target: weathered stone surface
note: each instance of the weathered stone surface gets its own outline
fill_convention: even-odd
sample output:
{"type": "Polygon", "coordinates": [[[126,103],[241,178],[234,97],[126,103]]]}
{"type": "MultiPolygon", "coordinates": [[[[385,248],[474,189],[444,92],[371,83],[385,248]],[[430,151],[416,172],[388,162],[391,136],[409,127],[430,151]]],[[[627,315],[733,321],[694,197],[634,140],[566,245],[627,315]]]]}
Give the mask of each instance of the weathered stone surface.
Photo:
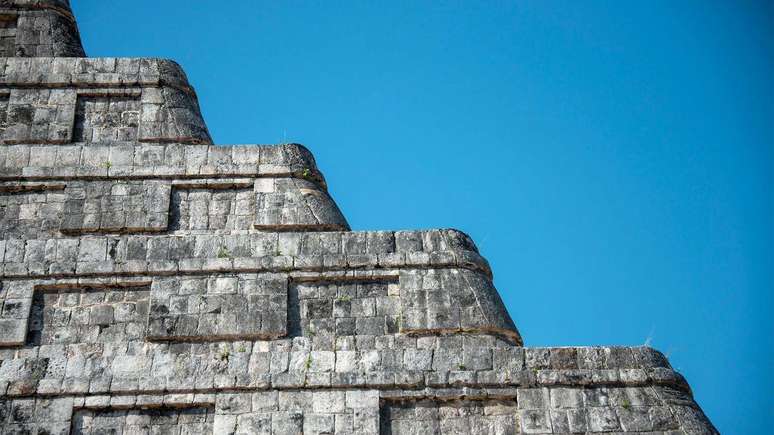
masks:
{"type": "Polygon", "coordinates": [[[264,230],[285,231],[294,231],[315,230],[319,231],[334,230],[348,230],[349,226],[330,196],[312,180],[289,178],[262,178],[255,181],[256,204],[255,217],[255,228],[264,230]]]}
{"type": "Polygon", "coordinates": [[[393,434],[456,433],[717,433],[693,399],[688,385],[659,352],[647,347],[526,348],[493,283],[490,267],[467,234],[454,230],[392,231],[352,231],[331,196],[310,152],[301,145],[217,146],[212,144],[194,92],[176,63],[157,59],[78,58],[83,55],[68,2],[64,0],[17,0],[0,5],[0,83],[0,433],[393,434]]]}
{"type": "Polygon", "coordinates": [[[155,278],[152,285],[146,340],[187,341],[214,341],[228,339],[272,339],[287,335],[288,295],[287,275],[277,274],[249,274],[229,275],[224,274],[205,277],[155,278]]]}
{"type": "Polygon", "coordinates": [[[62,144],[78,142],[109,144],[113,142],[134,141],[157,143],[168,142],[195,144],[210,144],[211,139],[201,115],[196,95],[179,65],[169,60],[121,58],[37,58],[25,59],[9,57],[0,59],[0,96],[7,112],[6,118],[0,117],[1,144],[62,144]]]}
{"type": "Polygon", "coordinates": [[[72,434],[77,435],[112,433],[146,433],[159,434],[172,433],[195,434],[212,434],[214,422],[214,409],[207,407],[174,408],[168,407],[141,409],[82,409],[74,412],[72,423],[72,434]]]}
{"type": "Polygon", "coordinates": [[[381,433],[386,434],[417,434],[426,433],[471,434],[477,433],[490,434],[506,434],[519,432],[519,423],[518,412],[515,400],[463,400],[447,401],[422,400],[418,401],[389,402],[383,408],[381,418],[381,433]]]}
{"type": "Polygon", "coordinates": [[[454,332],[474,330],[484,330],[513,337],[517,342],[521,341],[515,326],[508,315],[500,298],[487,276],[467,269],[458,269],[405,270],[401,272],[401,297],[402,331],[409,333],[446,332],[454,332]]]}
{"type": "Polygon", "coordinates": [[[0,347],[7,346],[16,346],[23,345],[27,334],[28,326],[28,320],[32,306],[33,290],[29,283],[25,282],[9,282],[4,284],[0,290],[0,347]]]}
{"type": "Polygon", "coordinates": [[[0,3],[0,57],[49,57],[54,56],[83,57],[84,53],[81,43],[76,23],[67,0],[11,0],[0,3]]]}
{"type": "Polygon", "coordinates": [[[154,232],[166,230],[168,226],[171,185],[164,182],[147,180],[116,182],[102,181],[69,183],[63,192],[66,198],[61,218],[60,231],[64,234],[125,232],[154,232]]]}

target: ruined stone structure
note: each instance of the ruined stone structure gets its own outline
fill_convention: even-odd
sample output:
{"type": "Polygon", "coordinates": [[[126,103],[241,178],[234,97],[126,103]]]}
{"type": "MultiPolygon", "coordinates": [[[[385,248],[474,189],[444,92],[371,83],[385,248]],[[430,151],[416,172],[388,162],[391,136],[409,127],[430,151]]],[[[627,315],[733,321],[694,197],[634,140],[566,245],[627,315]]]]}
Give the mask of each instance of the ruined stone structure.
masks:
{"type": "Polygon", "coordinates": [[[716,433],[693,399],[688,385],[659,352],[647,347],[592,347],[526,348],[492,283],[491,269],[468,236],[456,230],[353,232],[332,199],[309,151],[300,145],[252,146],[213,146],[194,91],[177,63],[156,59],[85,58],[68,0],[0,1],[0,242],[0,434],[482,434],[616,432],[655,433],[716,433]]]}

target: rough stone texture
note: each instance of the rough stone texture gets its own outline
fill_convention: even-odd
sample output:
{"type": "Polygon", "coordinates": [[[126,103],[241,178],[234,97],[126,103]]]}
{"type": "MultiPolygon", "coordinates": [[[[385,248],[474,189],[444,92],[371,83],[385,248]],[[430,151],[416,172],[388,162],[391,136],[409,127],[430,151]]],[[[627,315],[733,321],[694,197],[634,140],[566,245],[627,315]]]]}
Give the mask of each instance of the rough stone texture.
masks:
{"type": "Polygon", "coordinates": [[[252,228],[255,214],[255,197],[252,188],[241,188],[236,185],[220,188],[203,188],[194,186],[190,188],[177,188],[172,191],[169,230],[186,233],[197,232],[219,232],[228,233],[238,231],[246,232],[252,228]]]}
{"type": "Polygon", "coordinates": [[[382,426],[381,431],[386,434],[433,434],[437,433],[452,434],[500,434],[517,433],[519,429],[519,418],[516,400],[464,400],[447,401],[428,400],[389,402],[382,408],[381,422],[382,426]]]}
{"type": "Polygon", "coordinates": [[[149,307],[149,290],[147,284],[127,287],[85,287],[81,286],[41,288],[35,291],[30,314],[27,341],[35,345],[120,342],[136,341],[144,339],[149,307]]]}
{"type": "Polygon", "coordinates": [[[78,97],[75,113],[73,142],[101,142],[124,141],[136,141],[138,137],[138,127],[141,110],[140,95],[114,95],[92,96],[83,95],[78,97]]]}
{"type": "Polygon", "coordinates": [[[171,61],[157,59],[93,58],[0,58],[0,95],[8,95],[7,115],[0,127],[3,131],[0,143],[11,144],[63,144],[76,142],[101,143],[121,141],[193,143],[212,143],[207,128],[201,116],[196,95],[179,65],[171,61]]]}
{"type": "Polygon", "coordinates": [[[171,185],[162,182],[146,180],[138,181],[112,182],[108,181],[78,182],[69,183],[64,191],[66,198],[62,215],[61,232],[65,234],[96,232],[127,232],[160,231],[166,230],[168,225],[171,185]]]}
{"type": "Polygon", "coordinates": [[[264,178],[256,180],[255,185],[256,198],[255,229],[284,231],[325,230],[348,230],[349,227],[345,219],[326,192],[319,187],[314,181],[304,179],[282,178],[264,178]]]}
{"type": "Polygon", "coordinates": [[[75,19],[70,9],[69,0],[5,0],[0,3],[0,57],[48,57],[52,56],[73,57],[81,57],[85,56],[81,43],[75,19]]]}
{"type": "Polygon", "coordinates": [[[308,149],[296,144],[269,146],[212,146],[194,92],[175,63],[156,59],[75,58],[82,55],[74,21],[66,0],[0,2],[0,55],[0,74],[0,434],[55,434],[138,433],[205,434],[646,433],[717,433],[693,399],[687,383],[659,352],[647,347],[526,348],[495,287],[489,266],[468,236],[456,230],[392,231],[350,231],[308,149]]]}
{"type": "Polygon", "coordinates": [[[84,435],[112,433],[137,434],[212,434],[214,419],[213,408],[203,407],[186,408],[112,409],[108,410],[102,409],[82,409],[75,412],[73,417],[71,434],[76,435],[84,435]]]}
{"type": "Polygon", "coordinates": [[[189,341],[197,340],[212,341],[227,339],[271,339],[287,335],[287,319],[288,307],[287,278],[279,274],[242,274],[238,275],[217,275],[205,277],[154,279],[151,289],[151,304],[146,338],[150,340],[189,341]]]}

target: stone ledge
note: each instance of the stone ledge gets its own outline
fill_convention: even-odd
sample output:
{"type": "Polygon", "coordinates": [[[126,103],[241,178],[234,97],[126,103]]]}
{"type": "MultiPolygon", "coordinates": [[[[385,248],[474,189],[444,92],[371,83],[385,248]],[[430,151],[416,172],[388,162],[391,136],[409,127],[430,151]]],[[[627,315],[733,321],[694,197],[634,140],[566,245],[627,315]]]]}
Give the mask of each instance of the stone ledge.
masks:
{"type": "Polygon", "coordinates": [[[168,86],[195,95],[193,88],[189,83],[186,75],[180,65],[173,60],[156,58],[120,58],[36,57],[25,58],[5,57],[0,59],[0,87],[28,87],[53,88],[70,87],[74,88],[152,86],[159,87],[168,86]]]}
{"type": "Polygon", "coordinates": [[[325,187],[324,178],[317,168],[312,154],[302,145],[296,144],[274,145],[203,145],[181,144],[147,144],[135,142],[126,142],[113,144],[33,145],[21,144],[0,147],[0,181],[17,183],[26,180],[165,179],[222,179],[232,177],[285,177],[292,176],[314,181],[325,187]]]}
{"type": "Polygon", "coordinates": [[[125,262],[103,261],[71,261],[43,263],[34,262],[24,263],[6,263],[1,276],[6,279],[58,279],[86,278],[137,277],[182,275],[194,275],[202,273],[239,273],[306,272],[316,273],[325,272],[346,272],[354,276],[371,277],[369,269],[374,267],[384,271],[394,271],[407,268],[416,269],[434,269],[461,268],[480,272],[491,279],[491,273],[485,260],[476,253],[464,252],[459,254],[447,253],[437,256],[429,255],[409,255],[391,254],[355,255],[293,256],[280,255],[276,256],[217,258],[184,258],[180,260],[129,260],[125,262]]]}
{"type": "Polygon", "coordinates": [[[347,269],[390,268],[412,267],[417,268],[437,268],[449,266],[479,270],[491,278],[491,271],[487,262],[477,251],[476,246],[466,234],[456,230],[426,230],[422,231],[375,231],[367,232],[255,233],[235,235],[203,235],[187,236],[165,235],[86,236],[75,238],[22,240],[12,239],[0,241],[0,252],[3,268],[0,276],[8,278],[43,278],[124,275],[162,275],[225,271],[255,272],[262,271],[334,271],[347,269]]]}
{"type": "Polygon", "coordinates": [[[490,281],[476,272],[457,268],[433,269],[428,272],[406,269],[397,274],[384,270],[336,273],[221,273],[155,277],[149,280],[138,277],[112,277],[108,279],[67,279],[6,281],[0,291],[0,302],[5,301],[1,318],[9,336],[0,346],[22,346],[27,335],[27,324],[32,325],[27,343],[35,344],[102,342],[107,339],[122,341],[213,342],[311,336],[316,347],[331,348],[339,336],[390,334],[400,332],[416,336],[458,333],[481,333],[502,336],[520,346],[522,340],[490,281]],[[426,287],[413,276],[433,274],[426,287]],[[433,300],[446,302],[426,306],[426,294],[434,293],[433,300]],[[131,289],[146,290],[142,292],[125,292],[131,289]],[[35,296],[35,309],[30,310],[35,296]]]}
{"type": "Polygon", "coordinates": [[[0,351],[0,393],[7,396],[95,394],[208,393],[223,391],[312,388],[340,388],[347,387],[389,389],[513,387],[631,387],[662,386],[677,391],[674,401],[690,398],[690,389],[681,375],[673,370],[659,352],[647,347],[518,348],[495,337],[463,334],[455,337],[445,336],[415,338],[399,335],[382,337],[385,345],[393,343],[391,347],[363,349],[320,351],[310,350],[311,340],[305,337],[286,340],[211,344],[204,343],[154,344],[130,345],[132,354],[126,354],[108,343],[68,345],[43,345],[38,348],[0,351]],[[564,369],[565,363],[545,368],[531,364],[533,353],[565,353],[569,350],[576,356],[576,369],[564,369]],[[606,359],[588,366],[587,355],[601,355],[606,359]],[[463,337],[469,337],[469,346],[461,344],[463,337]],[[628,353],[627,360],[618,359],[628,353]],[[452,345],[457,339],[459,348],[452,345]]]}
{"type": "Polygon", "coordinates": [[[227,392],[208,394],[79,395],[55,398],[16,398],[0,401],[0,424],[12,431],[45,431],[49,433],[66,433],[71,427],[89,430],[98,420],[101,428],[118,426],[127,429],[144,427],[162,430],[180,419],[182,425],[195,433],[263,433],[416,434],[418,429],[443,428],[448,433],[488,433],[496,428],[499,433],[592,433],[607,432],[639,434],[717,434],[716,430],[690,397],[675,403],[672,393],[665,389],[644,388],[458,388],[409,390],[339,389],[303,391],[270,390],[259,392],[227,392]]]}

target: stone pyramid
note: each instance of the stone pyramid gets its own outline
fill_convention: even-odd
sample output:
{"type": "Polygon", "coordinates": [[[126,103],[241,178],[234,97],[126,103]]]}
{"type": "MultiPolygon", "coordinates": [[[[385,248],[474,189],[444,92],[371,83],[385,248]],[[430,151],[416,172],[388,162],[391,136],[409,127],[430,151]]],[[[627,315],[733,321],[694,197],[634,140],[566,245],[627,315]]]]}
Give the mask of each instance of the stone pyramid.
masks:
{"type": "Polygon", "coordinates": [[[717,433],[695,402],[684,378],[672,369],[662,354],[648,347],[588,347],[526,348],[493,285],[490,267],[467,235],[455,230],[353,232],[328,192],[311,153],[301,145],[213,146],[193,89],[177,63],[155,58],[86,58],[68,0],[0,1],[0,272],[0,434],[362,434],[667,433],[717,433]]]}

